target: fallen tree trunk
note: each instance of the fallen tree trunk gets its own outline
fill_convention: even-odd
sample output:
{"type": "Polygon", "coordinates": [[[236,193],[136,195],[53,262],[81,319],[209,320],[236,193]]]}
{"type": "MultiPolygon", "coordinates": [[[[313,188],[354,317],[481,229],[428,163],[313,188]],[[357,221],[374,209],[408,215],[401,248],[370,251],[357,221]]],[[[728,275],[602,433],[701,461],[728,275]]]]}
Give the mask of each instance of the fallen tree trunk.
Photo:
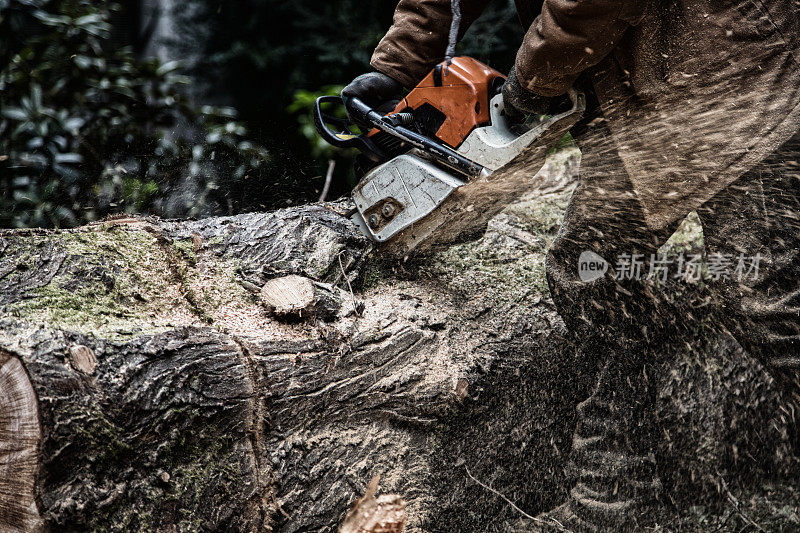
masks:
{"type": "MultiPolygon", "coordinates": [[[[517,511],[475,482],[477,478],[533,515],[565,498],[564,458],[570,447],[575,404],[587,394],[593,375],[576,357],[547,293],[543,262],[573,183],[577,153],[561,152],[548,166],[549,193],[517,203],[491,221],[487,234],[477,243],[458,244],[409,264],[369,254],[370,246],[332,204],[196,221],[117,219],[69,231],[3,231],[0,240],[0,530],[221,530],[298,532],[335,530],[374,476],[380,474],[380,492],[396,493],[405,501],[406,531],[492,531],[517,511]],[[265,284],[288,274],[313,280],[301,291],[278,283],[279,300],[261,301],[265,284]],[[300,293],[304,313],[271,314],[271,310],[300,293]]],[[[675,359],[664,385],[661,412],[669,437],[661,447],[673,484],[703,485],[725,475],[783,463],[781,423],[767,424],[778,402],[769,381],[729,339],[700,324],[697,342],[675,359]]]]}

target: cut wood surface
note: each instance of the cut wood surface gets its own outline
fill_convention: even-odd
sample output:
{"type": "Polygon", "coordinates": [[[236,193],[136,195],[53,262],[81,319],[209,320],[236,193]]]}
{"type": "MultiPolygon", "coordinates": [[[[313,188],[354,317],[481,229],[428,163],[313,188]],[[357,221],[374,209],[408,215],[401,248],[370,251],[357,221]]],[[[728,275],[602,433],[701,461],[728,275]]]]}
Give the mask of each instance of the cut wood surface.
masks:
{"type": "Polygon", "coordinates": [[[41,524],[36,506],[34,488],[38,464],[38,446],[41,438],[36,396],[21,361],[0,349],[0,531],[28,531],[37,529],[41,524]]]}
{"type": "Polygon", "coordinates": [[[92,375],[97,367],[97,360],[92,349],[83,345],[74,345],[69,348],[69,362],[72,368],[86,375],[92,375]]]}
{"type": "Polygon", "coordinates": [[[315,302],[315,292],[313,283],[309,278],[295,275],[290,275],[273,279],[266,282],[260,292],[261,300],[270,311],[278,315],[296,314],[301,316],[304,311],[310,313],[315,302]]]}
{"type": "MultiPolygon", "coordinates": [[[[557,153],[545,169],[548,193],[521,199],[491,220],[481,240],[452,246],[409,262],[369,253],[372,247],[343,215],[345,204],[318,204],[278,211],[191,221],[140,219],[113,220],[65,231],[23,230],[0,233],[0,530],[29,531],[41,526],[52,531],[268,531],[290,533],[337,530],[374,475],[381,475],[379,503],[403,508],[407,532],[493,531],[518,512],[469,477],[467,472],[534,515],[566,497],[565,459],[573,432],[575,404],[584,398],[593,380],[591,365],[579,360],[547,293],[543,258],[554,237],[574,181],[577,151],[557,153]],[[313,313],[289,319],[273,315],[261,299],[262,288],[285,275],[311,279],[316,296],[313,313]]],[[[680,349],[663,385],[659,412],[668,435],[659,450],[675,476],[664,480],[694,489],[713,485],[718,475],[750,475],[760,465],[779,465],[786,435],[770,380],[726,335],[709,330],[698,313],[698,338],[680,349]]],[[[686,229],[683,245],[691,247],[696,234],[686,229]]]]}

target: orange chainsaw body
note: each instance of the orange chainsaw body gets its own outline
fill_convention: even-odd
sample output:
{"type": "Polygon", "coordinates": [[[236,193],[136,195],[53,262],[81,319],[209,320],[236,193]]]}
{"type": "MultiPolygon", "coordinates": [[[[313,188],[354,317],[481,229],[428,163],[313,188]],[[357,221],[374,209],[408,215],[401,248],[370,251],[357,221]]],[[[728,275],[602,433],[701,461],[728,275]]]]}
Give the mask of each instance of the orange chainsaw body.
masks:
{"type": "MultiPolygon", "coordinates": [[[[441,117],[441,124],[435,132],[437,138],[451,147],[457,148],[476,127],[484,126],[490,124],[489,102],[496,84],[506,78],[501,73],[470,57],[455,57],[448,65],[446,61],[437,65],[396,107],[390,114],[405,112],[417,112],[428,106],[432,107],[437,115],[441,117]]],[[[379,130],[372,130],[368,136],[376,134],[379,130]]]]}

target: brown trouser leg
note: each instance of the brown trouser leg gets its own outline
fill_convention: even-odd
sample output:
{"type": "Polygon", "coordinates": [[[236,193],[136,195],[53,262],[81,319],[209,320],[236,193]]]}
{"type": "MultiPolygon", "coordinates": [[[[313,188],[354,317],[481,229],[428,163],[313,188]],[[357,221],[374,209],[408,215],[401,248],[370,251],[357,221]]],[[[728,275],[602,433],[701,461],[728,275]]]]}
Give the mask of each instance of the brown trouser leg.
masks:
{"type": "Polygon", "coordinates": [[[800,133],[773,155],[698,210],[703,226],[706,249],[709,255],[716,253],[732,257],[736,265],[738,256],[759,257],[758,270],[716,283],[725,311],[722,315],[726,326],[746,350],[763,364],[781,387],[788,406],[787,415],[796,423],[800,416],[795,410],[800,398],[800,133]]]}
{"type": "Polygon", "coordinates": [[[609,135],[601,129],[591,133],[591,140],[582,143],[581,182],[571,198],[558,236],[548,254],[547,271],[551,293],[561,316],[584,347],[582,355],[600,368],[597,384],[590,397],[579,405],[571,461],[577,480],[571,491],[570,506],[587,529],[589,524],[612,529],[628,524],[639,508],[653,499],[659,487],[651,447],[653,430],[647,424],[655,392],[646,376],[653,376],[647,343],[675,320],[658,308],[663,306],[651,284],[643,280],[613,280],[617,256],[638,254],[648,259],[669,236],[670,231],[655,233],[648,229],[628,177],[609,135]],[[608,261],[610,268],[604,277],[588,282],[580,280],[578,273],[579,258],[584,251],[592,251],[608,261]]]}
{"type": "MultiPolygon", "coordinates": [[[[573,445],[573,462],[578,480],[571,492],[571,507],[582,520],[603,527],[631,526],[637,509],[654,500],[659,484],[654,471],[652,444],[656,434],[649,424],[655,396],[653,378],[657,347],[669,336],[681,331],[681,313],[645,280],[613,280],[613,272],[617,257],[641,253],[645,264],[675,228],[656,233],[647,229],[628,177],[608,135],[598,131],[582,146],[581,183],[570,201],[560,233],[548,256],[547,274],[553,298],[566,325],[589,346],[584,356],[595,359],[601,370],[594,393],[578,406],[578,420],[573,445]],[[608,274],[599,279],[585,283],[578,278],[578,258],[586,249],[595,252],[612,264],[608,274]]],[[[730,328],[744,347],[761,360],[794,395],[798,391],[800,302],[800,214],[797,169],[791,162],[798,145],[797,139],[698,210],[704,227],[707,252],[762,257],[757,279],[721,279],[721,302],[731,323],[730,328]]]]}

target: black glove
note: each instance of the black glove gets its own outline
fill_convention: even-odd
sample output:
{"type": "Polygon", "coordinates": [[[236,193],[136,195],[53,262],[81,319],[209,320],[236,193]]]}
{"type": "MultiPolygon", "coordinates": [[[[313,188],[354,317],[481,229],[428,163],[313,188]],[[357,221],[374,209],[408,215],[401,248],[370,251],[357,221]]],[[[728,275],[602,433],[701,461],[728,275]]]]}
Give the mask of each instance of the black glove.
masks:
{"type": "Polygon", "coordinates": [[[520,119],[527,115],[533,114],[540,115],[549,114],[550,109],[553,102],[553,98],[538,95],[524,88],[520,83],[516,75],[513,66],[502,88],[503,99],[505,112],[509,117],[516,119],[520,119]]]}
{"type": "Polygon", "coordinates": [[[342,100],[347,104],[347,100],[353,97],[357,98],[380,113],[392,111],[402,97],[403,86],[398,82],[389,76],[379,72],[370,72],[357,77],[341,91],[342,100]]]}

